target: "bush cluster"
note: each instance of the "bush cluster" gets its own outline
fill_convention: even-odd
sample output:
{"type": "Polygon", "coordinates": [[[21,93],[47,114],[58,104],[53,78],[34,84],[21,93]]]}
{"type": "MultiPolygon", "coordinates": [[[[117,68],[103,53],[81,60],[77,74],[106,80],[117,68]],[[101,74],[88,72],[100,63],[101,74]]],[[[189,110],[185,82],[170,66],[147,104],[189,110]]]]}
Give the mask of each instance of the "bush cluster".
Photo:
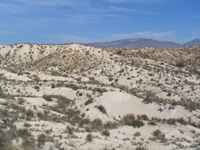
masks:
{"type": "MultiPolygon", "coordinates": [[[[126,125],[127,125],[139,128],[140,127],[144,126],[144,124],[142,120],[141,119],[140,121],[140,117],[137,119],[134,118],[136,117],[132,114],[127,114],[129,115],[125,115],[122,120],[122,122],[126,125]]],[[[144,117],[141,117],[141,118],[146,119],[148,119],[148,117],[144,115],[141,115],[144,117]]]]}

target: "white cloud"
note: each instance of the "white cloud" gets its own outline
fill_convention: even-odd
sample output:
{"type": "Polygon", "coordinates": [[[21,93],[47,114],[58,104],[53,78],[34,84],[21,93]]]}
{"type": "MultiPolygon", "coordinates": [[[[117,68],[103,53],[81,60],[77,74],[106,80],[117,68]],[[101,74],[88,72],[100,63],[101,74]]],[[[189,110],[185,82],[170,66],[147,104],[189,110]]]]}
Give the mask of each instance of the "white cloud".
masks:
{"type": "Polygon", "coordinates": [[[0,15],[5,15],[3,14],[7,13],[22,14],[26,12],[29,12],[34,10],[34,8],[30,7],[25,7],[22,5],[11,3],[0,3],[0,13],[1,11],[0,15]]]}
{"type": "Polygon", "coordinates": [[[69,6],[89,6],[89,0],[83,0],[85,1],[79,0],[15,0],[15,2],[26,4],[32,5],[51,6],[55,6],[60,5],[64,6],[62,5],[69,6]]]}
{"type": "Polygon", "coordinates": [[[140,11],[135,9],[131,9],[120,7],[112,6],[109,8],[115,11],[129,12],[137,13],[142,14],[155,15],[159,15],[159,13],[148,11],[140,11]]]}
{"type": "Polygon", "coordinates": [[[198,35],[198,33],[194,31],[194,32],[191,33],[192,36],[194,36],[198,35]]]}
{"type": "Polygon", "coordinates": [[[66,15],[64,16],[68,18],[65,18],[65,21],[67,21],[71,23],[85,24],[88,23],[92,22],[96,22],[96,20],[97,20],[99,16],[95,15],[81,14],[77,14],[73,15],[66,15]]]}
{"type": "Polygon", "coordinates": [[[66,6],[74,8],[75,7],[90,7],[90,1],[88,0],[83,0],[85,1],[79,0],[12,0],[14,1],[10,1],[0,2],[0,15],[2,15],[5,13],[21,14],[24,13],[38,11],[42,11],[44,7],[45,8],[59,6],[66,6]]]}
{"type": "Polygon", "coordinates": [[[117,18],[124,17],[123,15],[107,14],[97,14],[93,13],[95,14],[80,14],[68,15],[64,15],[65,18],[66,16],[65,21],[66,21],[70,23],[84,24],[91,23],[96,23],[100,20],[98,19],[107,18],[117,18]]]}
{"type": "Polygon", "coordinates": [[[45,15],[48,16],[52,16],[56,15],[59,17],[63,17],[63,13],[64,14],[69,11],[72,17],[73,15],[74,17],[78,16],[74,13],[73,13],[75,9],[80,8],[83,10],[85,7],[90,8],[90,1],[88,0],[83,0],[85,1],[79,0],[12,0],[14,1],[10,1],[0,2],[0,16],[11,15],[25,15],[21,17],[26,17],[26,15],[32,14],[32,15],[40,17],[40,13],[42,17],[43,16],[45,15]],[[66,6],[70,8],[68,9],[59,9],[55,7],[61,7],[66,6]]]}

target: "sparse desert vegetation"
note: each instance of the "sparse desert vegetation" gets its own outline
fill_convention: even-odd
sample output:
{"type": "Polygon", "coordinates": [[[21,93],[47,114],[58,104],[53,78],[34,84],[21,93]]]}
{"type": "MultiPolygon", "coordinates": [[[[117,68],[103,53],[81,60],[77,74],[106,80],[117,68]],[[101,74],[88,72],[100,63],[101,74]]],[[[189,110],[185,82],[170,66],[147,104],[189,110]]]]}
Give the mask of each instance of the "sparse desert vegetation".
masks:
{"type": "Polygon", "coordinates": [[[121,149],[153,150],[200,149],[200,70],[200,47],[180,48],[163,50],[151,48],[126,49],[100,48],[78,44],[58,45],[16,44],[8,46],[0,46],[0,147],[1,150],[35,150],[39,149],[44,150],[93,149],[121,149]]]}

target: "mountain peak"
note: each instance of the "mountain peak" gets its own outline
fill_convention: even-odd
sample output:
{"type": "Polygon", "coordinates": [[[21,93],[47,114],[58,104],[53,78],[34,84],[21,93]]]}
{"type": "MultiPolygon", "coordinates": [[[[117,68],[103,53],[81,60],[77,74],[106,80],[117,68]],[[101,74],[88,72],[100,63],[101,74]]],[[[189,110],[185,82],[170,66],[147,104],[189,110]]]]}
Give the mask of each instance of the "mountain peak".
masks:
{"type": "Polygon", "coordinates": [[[97,43],[92,43],[88,45],[90,45],[100,47],[105,47],[122,48],[140,48],[149,47],[163,49],[171,48],[169,49],[181,47],[182,45],[177,43],[166,41],[159,41],[151,39],[143,38],[136,38],[134,39],[123,39],[116,41],[109,42],[97,43]]]}
{"type": "Polygon", "coordinates": [[[184,44],[183,43],[183,47],[188,47],[199,46],[200,44],[200,39],[195,39],[191,41],[184,44]]]}
{"type": "Polygon", "coordinates": [[[188,47],[199,46],[200,44],[200,39],[195,39],[191,41],[184,44],[174,43],[176,42],[164,41],[160,41],[152,39],[142,38],[135,38],[133,39],[123,39],[115,41],[107,42],[90,43],[89,45],[99,47],[104,47],[121,48],[140,48],[149,47],[161,49],[170,49],[184,47],[188,47]]]}

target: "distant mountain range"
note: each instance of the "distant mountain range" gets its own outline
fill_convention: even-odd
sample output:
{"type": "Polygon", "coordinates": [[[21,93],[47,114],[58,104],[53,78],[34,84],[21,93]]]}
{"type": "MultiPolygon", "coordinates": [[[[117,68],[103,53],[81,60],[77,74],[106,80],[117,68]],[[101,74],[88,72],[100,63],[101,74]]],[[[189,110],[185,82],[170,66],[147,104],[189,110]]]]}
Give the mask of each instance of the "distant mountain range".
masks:
{"type": "Polygon", "coordinates": [[[184,44],[183,43],[183,47],[188,47],[199,46],[200,44],[200,39],[195,39],[192,41],[188,42],[184,44]]]}
{"type": "Polygon", "coordinates": [[[94,46],[97,47],[102,47],[123,48],[137,48],[150,47],[162,49],[166,49],[168,48],[170,49],[184,47],[191,47],[200,45],[200,39],[195,39],[192,41],[188,42],[184,44],[182,44],[166,41],[161,41],[149,39],[141,38],[137,38],[135,39],[124,39],[116,41],[109,42],[89,43],[88,45],[94,46]]]}

